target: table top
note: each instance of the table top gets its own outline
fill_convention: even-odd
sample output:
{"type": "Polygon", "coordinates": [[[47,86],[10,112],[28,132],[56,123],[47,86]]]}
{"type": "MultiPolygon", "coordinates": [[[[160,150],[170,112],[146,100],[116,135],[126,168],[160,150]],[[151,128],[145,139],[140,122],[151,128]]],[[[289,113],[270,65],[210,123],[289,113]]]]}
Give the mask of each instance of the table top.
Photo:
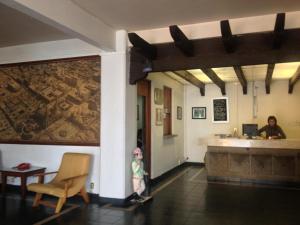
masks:
{"type": "Polygon", "coordinates": [[[213,138],[215,139],[208,139],[207,142],[207,146],[229,147],[234,147],[255,148],[266,148],[285,149],[300,149],[300,139],[284,139],[264,140],[243,139],[231,138],[219,139],[213,138]]]}
{"type": "Polygon", "coordinates": [[[31,166],[31,168],[26,170],[19,170],[16,168],[10,168],[0,167],[0,172],[16,172],[23,173],[30,172],[43,169],[47,169],[44,167],[31,166]]]}

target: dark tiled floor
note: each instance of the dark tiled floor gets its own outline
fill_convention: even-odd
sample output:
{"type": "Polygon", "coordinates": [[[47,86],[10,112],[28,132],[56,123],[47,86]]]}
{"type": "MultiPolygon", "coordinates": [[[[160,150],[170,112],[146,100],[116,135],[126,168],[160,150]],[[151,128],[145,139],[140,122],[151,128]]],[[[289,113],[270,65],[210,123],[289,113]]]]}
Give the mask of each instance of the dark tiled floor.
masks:
{"type": "MultiPolygon", "coordinates": [[[[104,208],[95,204],[91,204],[87,206],[82,205],[78,208],[48,223],[53,225],[60,224],[68,225],[87,224],[93,225],[95,224],[106,225],[110,224],[119,225],[193,225],[191,224],[204,225],[300,225],[300,219],[299,213],[300,209],[300,190],[291,190],[237,186],[230,186],[219,184],[206,184],[205,172],[199,172],[201,168],[191,167],[184,174],[160,191],[157,192],[152,201],[137,208],[132,211],[104,208]]],[[[20,207],[20,201],[10,203],[19,209],[14,210],[2,201],[1,209],[6,212],[1,214],[0,224],[27,224],[25,223],[19,223],[15,220],[11,223],[1,223],[5,215],[9,215],[24,222],[26,220],[30,225],[30,218],[34,217],[34,212],[26,206],[20,207]],[[28,216],[24,217],[27,211],[28,216]]],[[[40,215],[49,214],[46,210],[41,209],[40,215]]],[[[31,204],[31,198],[26,201],[31,204]]],[[[162,183],[156,187],[157,188],[161,187],[162,183]]]]}

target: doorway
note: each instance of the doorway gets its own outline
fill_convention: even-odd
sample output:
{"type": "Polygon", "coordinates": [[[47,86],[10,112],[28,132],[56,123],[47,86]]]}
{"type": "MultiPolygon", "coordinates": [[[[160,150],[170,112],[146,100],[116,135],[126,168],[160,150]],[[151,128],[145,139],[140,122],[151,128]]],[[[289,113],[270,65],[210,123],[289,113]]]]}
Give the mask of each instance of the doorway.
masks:
{"type": "Polygon", "coordinates": [[[141,148],[143,152],[144,158],[144,165],[145,170],[149,175],[150,178],[151,176],[151,81],[147,80],[142,80],[137,83],[137,146],[141,148]]]}

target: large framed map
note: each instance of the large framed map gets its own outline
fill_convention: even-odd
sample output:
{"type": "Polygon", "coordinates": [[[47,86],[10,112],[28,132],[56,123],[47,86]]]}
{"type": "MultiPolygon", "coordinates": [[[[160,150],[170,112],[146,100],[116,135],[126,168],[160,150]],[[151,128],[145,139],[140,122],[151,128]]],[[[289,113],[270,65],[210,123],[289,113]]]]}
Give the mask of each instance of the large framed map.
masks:
{"type": "Polygon", "coordinates": [[[62,59],[43,61],[23,63],[4,65],[0,65],[0,143],[52,144],[69,145],[89,145],[96,146],[100,145],[100,56],[89,56],[86,57],[62,59]]]}

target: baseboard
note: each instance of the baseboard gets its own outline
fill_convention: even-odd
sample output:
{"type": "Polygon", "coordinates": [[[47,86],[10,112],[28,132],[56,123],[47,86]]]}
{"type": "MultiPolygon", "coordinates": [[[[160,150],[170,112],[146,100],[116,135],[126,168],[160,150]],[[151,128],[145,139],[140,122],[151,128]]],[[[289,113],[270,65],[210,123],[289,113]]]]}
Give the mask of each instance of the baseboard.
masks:
{"type": "Polygon", "coordinates": [[[194,166],[205,167],[205,163],[201,162],[186,162],[183,164],[187,164],[189,166],[194,166]]]}
{"type": "Polygon", "coordinates": [[[100,198],[98,194],[92,193],[88,193],[90,200],[91,204],[92,203],[98,204],[100,202],[100,198]]]}

